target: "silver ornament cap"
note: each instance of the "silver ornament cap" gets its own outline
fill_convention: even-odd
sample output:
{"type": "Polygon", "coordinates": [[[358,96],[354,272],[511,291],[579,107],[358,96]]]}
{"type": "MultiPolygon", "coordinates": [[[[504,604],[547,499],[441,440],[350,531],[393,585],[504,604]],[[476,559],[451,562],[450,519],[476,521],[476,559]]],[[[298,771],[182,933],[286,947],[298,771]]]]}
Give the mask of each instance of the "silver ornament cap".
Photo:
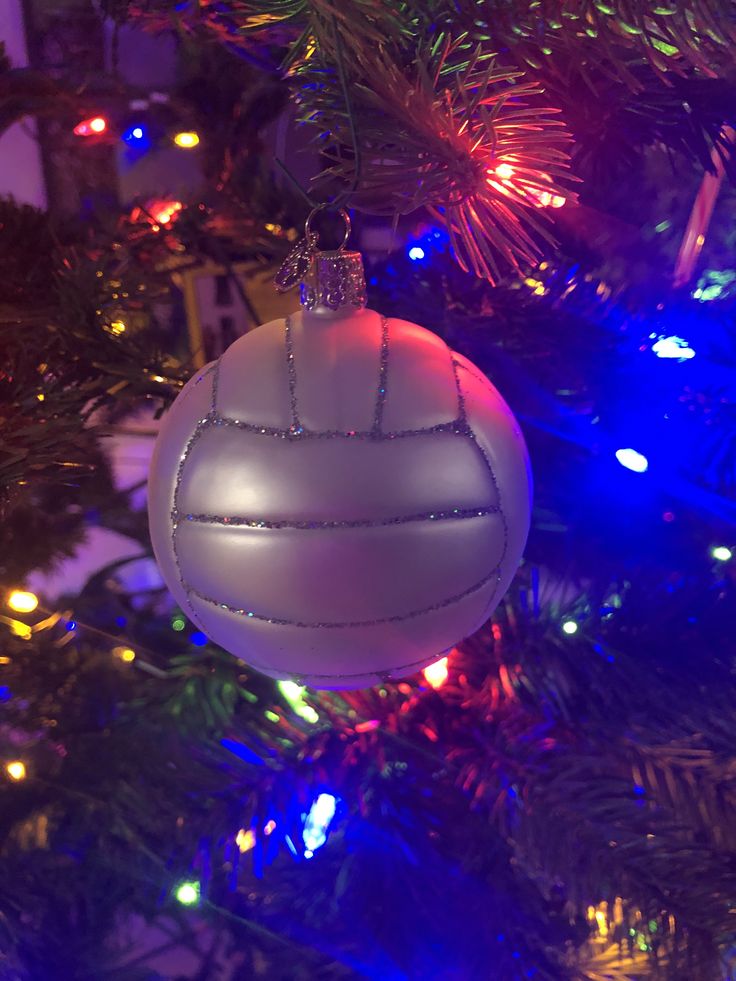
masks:
{"type": "Polygon", "coordinates": [[[334,312],[343,308],[354,311],[365,308],[367,300],[364,268],[361,254],[356,251],[347,251],[342,248],[334,251],[319,251],[314,254],[311,264],[300,286],[300,301],[302,306],[309,311],[314,312],[327,311],[334,312]]]}
{"type": "Polygon", "coordinates": [[[350,234],[351,224],[348,212],[343,208],[336,209],[343,222],[343,239],[337,250],[325,251],[318,248],[319,234],[311,228],[316,215],[330,206],[325,204],[313,209],[305,222],[305,236],[289,253],[275,277],[274,284],[278,292],[285,292],[299,283],[301,305],[308,311],[315,314],[333,314],[337,312],[354,312],[363,309],[367,301],[365,277],[361,253],[345,248],[350,234]]]}

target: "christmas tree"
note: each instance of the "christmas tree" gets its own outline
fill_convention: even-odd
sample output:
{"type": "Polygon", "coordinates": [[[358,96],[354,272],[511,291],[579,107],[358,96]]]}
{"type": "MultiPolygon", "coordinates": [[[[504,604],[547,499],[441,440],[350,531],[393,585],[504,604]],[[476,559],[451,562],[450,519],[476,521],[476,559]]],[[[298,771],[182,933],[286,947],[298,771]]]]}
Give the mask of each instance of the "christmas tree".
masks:
{"type": "Polygon", "coordinates": [[[0,381],[2,849],[0,977],[9,981],[168,979],[478,979],[723,981],[735,976],[736,826],[734,727],[736,488],[736,246],[732,233],[736,4],[714,0],[409,0],[104,0],[25,4],[28,65],[0,58],[0,127],[35,126],[48,198],[44,209],[7,196],[0,201],[2,370],[0,381]],[[514,581],[482,627],[423,670],[356,690],[323,691],[266,676],[215,644],[154,574],[143,479],[120,481],[120,456],[150,442],[181,388],[242,333],[298,307],[294,292],[277,302],[268,284],[313,217],[329,247],[337,244],[343,208],[365,258],[369,308],[424,326],[487,374],[515,413],[529,449],[535,484],[529,540],[514,581]],[[140,175],[157,156],[168,163],[155,191],[141,192],[140,175]],[[142,65],[155,74],[163,51],[172,71],[167,85],[142,80],[142,65]],[[205,291],[214,290],[226,315],[202,307],[205,291]],[[99,554],[81,577],[79,559],[92,542],[99,554]]]}

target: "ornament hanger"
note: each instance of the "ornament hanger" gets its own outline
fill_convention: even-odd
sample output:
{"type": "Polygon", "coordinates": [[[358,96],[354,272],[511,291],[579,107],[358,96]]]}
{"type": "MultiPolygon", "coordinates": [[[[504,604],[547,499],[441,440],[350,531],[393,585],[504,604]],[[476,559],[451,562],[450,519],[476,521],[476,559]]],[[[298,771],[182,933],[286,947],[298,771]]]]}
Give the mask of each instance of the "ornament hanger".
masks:
{"type": "Polygon", "coordinates": [[[342,207],[337,207],[328,203],[324,203],[314,207],[307,218],[305,224],[305,237],[308,242],[312,239],[318,240],[318,234],[312,230],[312,223],[318,213],[324,210],[333,210],[342,218],[344,225],[343,239],[336,251],[343,251],[348,241],[351,230],[351,221],[348,213],[346,209],[342,207]]]}

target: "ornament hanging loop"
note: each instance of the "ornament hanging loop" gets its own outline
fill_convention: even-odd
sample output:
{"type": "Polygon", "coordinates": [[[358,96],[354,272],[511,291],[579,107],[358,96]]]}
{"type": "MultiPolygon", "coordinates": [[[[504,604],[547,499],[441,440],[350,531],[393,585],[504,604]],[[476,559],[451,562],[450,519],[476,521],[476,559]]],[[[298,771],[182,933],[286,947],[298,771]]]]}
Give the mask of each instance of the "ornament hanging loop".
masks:
{"type": "MultiPolygon", "coordinates": [[[[312,230],[312,223],[319,212],[333,207],[328,203],[324,203],[313,208],[306,220],[305,225],[305,236],[308,242],[319,234],[312,230]]],[[[351,221],[348,213],[345,208],[341,208],[335,209],[337,214],[342,218],[344,225],[343,239],[336,251],[343,251],[348,241],[351,230],[351,221]]]]}
{"type": "Polygon", "coordinates": [[[311,261],[300,283],[300,303],[308,311],[327,315],[338,311],[359,310],[366,306],[366,287],[362,258],[359,252],[346,250],[351,228],[351,221],[346,209],[330,204],[323,204],[313,209],[305,222],[305,242],[312,243],[311,261]],[[312,229],[312,223],[318,212],[332,208],[342,219],[344,228],[342,241],[336,249],[323,252],[318,245],[319,234],[312,229]]]}

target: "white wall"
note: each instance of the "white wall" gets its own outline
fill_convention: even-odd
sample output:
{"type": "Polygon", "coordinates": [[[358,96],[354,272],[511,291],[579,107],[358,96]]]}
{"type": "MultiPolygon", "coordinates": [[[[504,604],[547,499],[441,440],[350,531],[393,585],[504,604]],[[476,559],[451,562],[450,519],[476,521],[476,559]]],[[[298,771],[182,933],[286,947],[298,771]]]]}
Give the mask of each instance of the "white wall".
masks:
{"type": "MultiPolygon", "coordinates": [[[[29,117],[13,125],[0,136],[0,195],[12,195],[17,201],[42,207],[46,207],[46,193],[39,148],[35,136],[35,124],[29,117]]],[[[21,0],[0,0],[0,40],[4,43],[7,54],[15,68],[27,66],[27,57],[21,5],[21,0]]]]}

